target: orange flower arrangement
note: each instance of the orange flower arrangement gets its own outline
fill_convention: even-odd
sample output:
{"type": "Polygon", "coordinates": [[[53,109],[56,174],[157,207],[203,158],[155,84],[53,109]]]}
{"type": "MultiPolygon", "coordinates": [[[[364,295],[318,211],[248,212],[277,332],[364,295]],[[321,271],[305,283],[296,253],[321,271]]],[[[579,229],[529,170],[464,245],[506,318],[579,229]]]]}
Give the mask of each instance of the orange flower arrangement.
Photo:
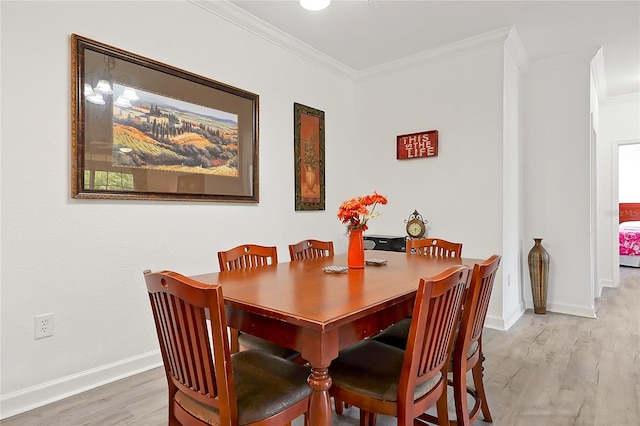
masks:
{"type": "Polygon", "coordinates": [[[344,202],[340,205],[337,216],[342,223],[346,224],[349,231],[352,229],[362,229],[363,231],[368,229],[367,224],[368,220],[379,215],[381,213],[374,211],[377,204],[387,204],[387,198],[375,192],[373,194],[355,198],[344,202]],[[368,206],[372,206],[370,211],[368,206]]]}

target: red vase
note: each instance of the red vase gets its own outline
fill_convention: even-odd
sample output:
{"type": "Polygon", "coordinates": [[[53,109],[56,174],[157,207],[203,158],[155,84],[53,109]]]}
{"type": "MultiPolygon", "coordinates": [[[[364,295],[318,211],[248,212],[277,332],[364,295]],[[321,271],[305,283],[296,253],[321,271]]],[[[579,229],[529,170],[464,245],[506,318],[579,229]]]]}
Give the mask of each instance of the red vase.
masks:
{"type": "Polygon", "coordinates": [[[348,267],[352,269],[360,269],[364,268],[364,254],[363,229],[352,229],[349,234],[348,257],[348,267]]]}

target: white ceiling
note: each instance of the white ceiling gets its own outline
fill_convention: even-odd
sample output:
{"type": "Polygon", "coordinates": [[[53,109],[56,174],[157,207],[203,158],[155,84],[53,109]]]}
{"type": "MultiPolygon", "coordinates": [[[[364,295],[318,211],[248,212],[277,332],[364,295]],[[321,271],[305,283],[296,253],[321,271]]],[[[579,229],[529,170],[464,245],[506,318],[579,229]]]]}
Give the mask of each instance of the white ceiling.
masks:
{"type": "Polygon", "coordinates": [[[456,1],[346,0],[334,0],[326,10],[313,12],[302,9],[297,0],[237,0],[229,2],[262,21],[329,56],[356,72],[501,28],[514,26],[532,63],[542,59],[574,54],[602,47],[606,83],[605,92],[610,97],[640,92],[640,1],[456,1]]]}

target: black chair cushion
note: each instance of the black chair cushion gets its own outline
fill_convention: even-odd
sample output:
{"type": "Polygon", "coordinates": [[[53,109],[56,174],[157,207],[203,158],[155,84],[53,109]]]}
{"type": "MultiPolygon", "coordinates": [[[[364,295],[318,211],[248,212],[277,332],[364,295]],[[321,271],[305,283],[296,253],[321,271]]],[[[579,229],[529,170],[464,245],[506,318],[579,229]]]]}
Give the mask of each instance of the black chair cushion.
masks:
{"type": "MultiPolygon", "coordinates": [[[[372,340],[378,341],[391,346],[405,350],[406,346],[407,340],[411,323],[411,318],[406,318],[394,324],[372,337],[372,340]]],[[[477,341],[471,344],[467,352],[467,359],[471,358],[476,352],[479,346],[477,341]]],[[[453,337],[457,343],[457,337],[458,329],[456,329],[456,335],[453,337]]]]}
{"type": "MultiPolygon", "coordinates": [[[[339,357],[330,364],[329,373],[333,379],[333,384],[354,392],[383,401],[397,401],[399,381],[404,357],[404,350],[370,339],[360,342],[340,352],[339,357]]],[[[437,373],[434,377],[418,386],[414,391],[414,398],[418,399],[433,389],[441,379],[441,374],[437,373]]]]}
{"type": "Polygon", "coordinates": [[[394,324],[372,337],[372,339],[403,350],[405,350],[412,318],[410,317],[402,320],[394,324]]]}
{"type": "MultiPolygon", "coordinates": [[[[307,383],[307,379],[310,373],[310,369],[264,352],[256,350],[244,350],[231,356],[237,396],[238,416],[238,424],[243,425],[256,422],[270,417],[295,404],[308,396],[311,391],[307,383]]],[[[175,400],[181,407],[194,416],[209,424],[219,423],[219,412],[214,408],[203,404],[180,391],[176,395],[175,400]]]]}
{"type": "Polygon", "coordinates": [[[301,354],[297,351],[285,347],[261,338],[243,332],[239,334],[238,339],[239,345],[247,349],[254,349],[266,352],[288,360],[295,360],[300,358],[301,354]]]}

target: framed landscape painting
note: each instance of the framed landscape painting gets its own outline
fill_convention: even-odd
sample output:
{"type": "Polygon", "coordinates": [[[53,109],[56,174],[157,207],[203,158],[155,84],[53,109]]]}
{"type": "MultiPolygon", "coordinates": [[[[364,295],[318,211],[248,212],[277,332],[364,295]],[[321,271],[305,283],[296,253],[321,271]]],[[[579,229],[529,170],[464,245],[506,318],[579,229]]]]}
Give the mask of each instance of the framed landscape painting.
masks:
{"type": "Polygon", "coordinates": [[[325,210],[325,154],[324,139],[325,133],[324,112],[298,103],[294,103],[294,157],[295,179],[295,210],[325,210]]]}
{"type": "Polygon", "coordinates": [[[179,200],[234,202],[259,202],[258,169],[258,95],[73,34],[72,39],[72,198],[179,200]]]}

